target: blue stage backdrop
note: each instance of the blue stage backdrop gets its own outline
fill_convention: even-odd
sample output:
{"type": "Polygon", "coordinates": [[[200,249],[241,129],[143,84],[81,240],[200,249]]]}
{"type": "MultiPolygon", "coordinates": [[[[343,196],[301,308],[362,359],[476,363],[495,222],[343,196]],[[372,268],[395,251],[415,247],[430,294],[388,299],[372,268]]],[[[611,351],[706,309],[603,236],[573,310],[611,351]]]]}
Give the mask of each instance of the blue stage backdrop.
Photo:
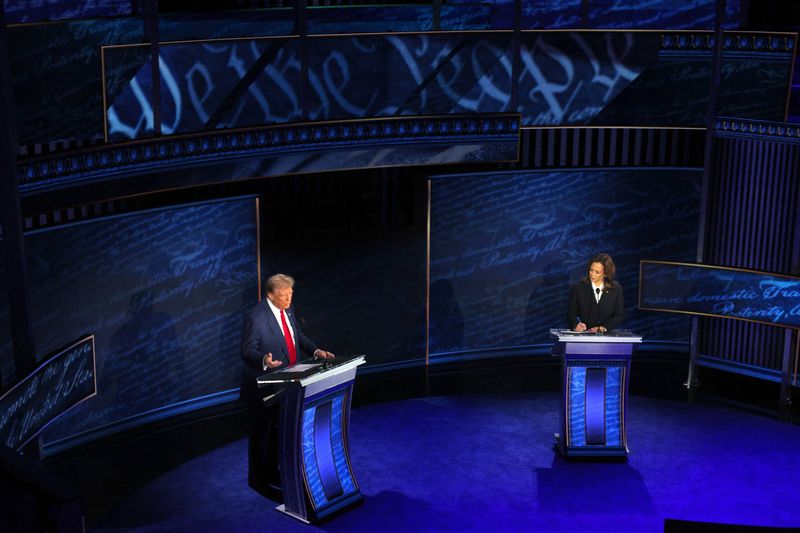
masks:
{"type": "MultiPolygon", "coordinates": [[[[677,35],[660,32],[599,31],[542,32],[532,31],[521,35],[518,108],[512,109],[512,32],[488,32],[321,36],[309,39],[309,69],[310,121],[413,115],[504,112],[519,111],[525,126],[637,125],[698,127],[704,125],[713,52],[710,31],[677,35]]],[[[197,131],[208,127],[242,127],[302,120],[299,40],[283,38],[169,44],[161,47],[162,101],[162,131],[169,134],[197,131]],[[226,102],[243,75],[260,64],[259,75],[235,103],[226,102]]],[[[786,34],[728,35],[719,98],[720,111],[729,116],[783,120],[794,44],[786,34]]],[[[135,49],[113,48],[106,49],[109,138],[121,141],[152,135],[150,92],[152,72],[141,47],[135,49]]]]}
{"type": "Polygon", "coordinates": [[[641,333],[647,341],[688,342],[689,320],[683,317],[640,312],[636,309],[639,260],[645,258],[692,260],[696,252],[702,171],[695,169],[590,169],[578,171],[521,172],[433,177],[432,183],[431,234],[430,351],[432,359],[472,351],[480,353],[518,349],[524,352],[549,345],[548,328],[565,327],[569,287],[584,276],[587,262],[598,251],[612,254],[618,267],[617,278],[625,290],[626,319],[622,327],[641,333]]]}
{"type": "Polygon", "coordinates": [[[128,0],[98,0],[88,2],[84,0],[49,0],[45,2],[41,1],[19,0],[4,0],[7,23],[30,23],[40,21],[52,21],[74,19],[83,19],[95,17],[123,17],[132,15],[133,3],[128,0]]]}
{"type": "Polygon", "coordinates": [[[641,288],[639,303],[641,308],[657,311],[692,314],[744,320],[800,329],[800,277],[760,272],[720,266],[696,264],[679,264],[643,261],[640,266],[641,288]]]}
{"type": "Polygon", "coordinates": [[[256,198],[243,198],[151,211],[64,226],[26,235],[37,351],[44,355],[83,333],[95,333],[98,395],[75,408],[44,431],[45,445],[68,446],[80,440],[58,441],[78,435],[92,437],[201,406],[238,397],[240,363],[239,350],[242,313],[257,301],[256,198]]]}

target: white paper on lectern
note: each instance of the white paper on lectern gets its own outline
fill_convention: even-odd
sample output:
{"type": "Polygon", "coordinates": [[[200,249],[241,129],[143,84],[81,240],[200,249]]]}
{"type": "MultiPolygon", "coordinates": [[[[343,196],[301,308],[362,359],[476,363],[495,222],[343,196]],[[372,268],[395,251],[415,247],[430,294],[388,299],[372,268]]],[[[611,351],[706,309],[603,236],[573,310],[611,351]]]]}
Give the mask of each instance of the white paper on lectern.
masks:
{"type": "Polygon", "coordinates": [[[298,364],[280,369],[273,372],[273,374],[277,373],[286,372],[301,372],[317,367],[322,363],[307,363],[305,364],[298,364]]]}

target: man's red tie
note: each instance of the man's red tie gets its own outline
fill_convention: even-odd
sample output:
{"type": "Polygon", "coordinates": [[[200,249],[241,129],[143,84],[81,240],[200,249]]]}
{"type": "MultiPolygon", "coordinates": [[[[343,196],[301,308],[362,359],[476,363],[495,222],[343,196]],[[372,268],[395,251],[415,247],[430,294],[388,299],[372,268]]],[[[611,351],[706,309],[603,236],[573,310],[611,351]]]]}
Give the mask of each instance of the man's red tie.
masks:
{"type": "Polygon", "coordinates": [[[289,329],[285,314],[283,308],[280,311],[282,326],[288,350],[289,356],[289,365],[295,364],[296,360],[296,350],[295,345],[293,341],[291,333],[289,329]]]}

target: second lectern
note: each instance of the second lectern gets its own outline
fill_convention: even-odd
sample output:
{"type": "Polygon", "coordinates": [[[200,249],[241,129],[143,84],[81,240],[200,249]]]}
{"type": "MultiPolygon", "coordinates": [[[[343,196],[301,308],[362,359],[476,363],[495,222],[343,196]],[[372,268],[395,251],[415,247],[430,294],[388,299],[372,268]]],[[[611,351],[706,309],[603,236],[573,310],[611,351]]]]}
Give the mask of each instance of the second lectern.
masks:
{"type": "Polygon", "coordinates": [[[265,374],[257,379],[260,388],[271,387],[274,393],[265,398],[265,402],[280,402],[279,443],[281,479],[283,502],[277,509],[305,522],[318,521],[359,501],[362,497],[352,469],[349,452],[348,432],[351,397],[357,366],[365,362],[364,355],[345,358],[338,358],[330,365],[321,364],[297,365],[281,371],[265,374]]]}
{"type": "Polygon", "coordinates": [[[552,353],[563,357],[562,364],[561,433],[556,435],[556,443],[560,452],[567,457],[627,457],[628,451],[627,441],[626,412],[631,361],[635,348],[642,341],[641,337],[626,330],[616,330],[603,334],[578,333],[567,330],[551,330],[551,334],[557,341],[552,353]]]}

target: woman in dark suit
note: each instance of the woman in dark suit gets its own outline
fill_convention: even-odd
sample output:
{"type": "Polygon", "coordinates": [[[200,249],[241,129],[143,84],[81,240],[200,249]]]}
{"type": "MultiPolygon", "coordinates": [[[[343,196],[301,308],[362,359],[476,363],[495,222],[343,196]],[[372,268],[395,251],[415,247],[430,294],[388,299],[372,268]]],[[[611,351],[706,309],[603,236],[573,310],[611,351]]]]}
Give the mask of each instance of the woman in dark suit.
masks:
{"type": "Polygon", "coordinates": [[[587,267],[588,274],[572,287],[570,295],[569,308],[567,320],[570,328],[577,332],[602,333],[613,329],[623,322],[624,316],[623,290],[620,284],[614,280],[615,272],[615,265],[612,258],[608,254],[600,253],[590,260],[587,267]]]}

